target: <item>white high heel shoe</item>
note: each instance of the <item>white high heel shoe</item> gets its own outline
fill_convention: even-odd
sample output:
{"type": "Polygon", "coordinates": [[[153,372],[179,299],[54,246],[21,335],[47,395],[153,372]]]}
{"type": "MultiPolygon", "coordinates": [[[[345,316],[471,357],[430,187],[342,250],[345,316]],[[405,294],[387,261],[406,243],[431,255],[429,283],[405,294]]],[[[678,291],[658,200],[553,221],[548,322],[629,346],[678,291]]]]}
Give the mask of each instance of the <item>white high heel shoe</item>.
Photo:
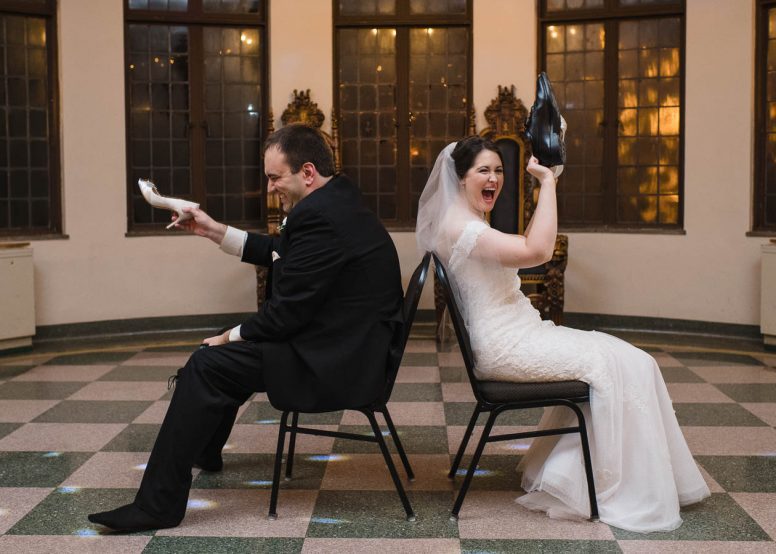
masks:
{"type": "Polygon", "coordinates": [[[166,197],[160,194],[153,183],[150,180],[138,179],[138,185],[145,200],[154,207],[173,211],[178,215],[178,219],[167,226],[166,229],[172,228],[175,224],[192,218],[192,214],[181,211],[184,207],[195,208],[199,208],[199,204],[197,203],[182,199],[166,197]]]}

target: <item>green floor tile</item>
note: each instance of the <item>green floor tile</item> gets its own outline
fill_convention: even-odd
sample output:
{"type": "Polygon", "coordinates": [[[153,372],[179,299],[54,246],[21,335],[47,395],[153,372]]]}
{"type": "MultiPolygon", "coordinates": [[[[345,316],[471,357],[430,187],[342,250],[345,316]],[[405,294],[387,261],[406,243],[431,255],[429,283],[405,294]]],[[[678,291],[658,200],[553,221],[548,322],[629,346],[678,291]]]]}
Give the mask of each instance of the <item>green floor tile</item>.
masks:
{"type": "Polygon", "coordinates": [[[695,456],[696,461],[728,492],[761,492],[776,493],[776,451],[770,456],[695,456]]]}
{"type": "Polygon", "coordinates": [[[390,400],[393,402],[437,402],[442,401],[442,396],[441,385],[437,383],[395,383],[390,400]]]}
{"type": "Polygon", "coordinates": [[[22,374],[37,366],[33,365],[0,365],[0,380],[7,380],[22,374]]]}
{"type": "MultiPolygon", "coordinates": [[[[482,455],[468,491],[482,490],[515,491],[515,497],[522,492],[521,477],[516,470],[522,456],[482,455]]],[[[463,459],[456,474],[455,483],[456,490],[460,489],[471,462],[471,456],[466,455],[463,459]]]]}
{"type": "Polygon", "coordinates": [[[60,484],[94,454],[90,452],[0,452],[0,487],[53,487],[60,484]]]}
{"type": "Polygon", "coordinates": [[[63,399],[69,397],[88,384],[85,382],[72,382],[20,381],[9,381],[0,385],[0,399],[34,399],[38,400],[55,399],[63,399]]]}
{"type": "MultiPolygon", "coordinates": [[[[93,535],[107,532],[105,528],[88,521],[87,514],[112,509],[133,501],[136,491],[132,489],[82,489],[74,487],[65,487],[56,489],[8,531],[8,535],[93,535]]],[[[153,534],[153,530],[139,534],[153,534]]]]}
{"type": "MultiPolygon", "coordinates": [[[[497,417],[495,424],[497,426],[530,426],[537,425],[543,413],[543,408],[532,408],[520,410],[512,410],[504,412],[497,417]]],[[[474,402],[449,402],[444,405],[446,425],[467,426],[476,405],[474,402]]],[[[488,417],[488,413],[481,413],[478,418],[478,425],[484,425],[488,417]]]]}
{"type": "Polygon", "coordinates": [[[295,554],[301,552],[304,539],[298,538],[248,538],[226,537],[183,537],[155,536],[149,542],[142,554],[186,554],[197,553],[220,554],[295,554]]]}
{"type": "Polygon", "coordinates": [[[36,422],[79,423],[130,423],[148,408],[153,403],[149,401],[90,401],[64,400],[32,420],[36,422]]]}
{"type": "Polygon", "coordinates": [[[727,494],[715,494],[699,503],[683,508],[680,513],[684,523],[678,529],[669,532],[638,533],[626,531],[611,527],[616,539],[623,540],[664,540],[713,541],[770,541],[769,535],[727,494]]]}
{"type": "Polygon", "coordinates": [[[308,528],[307,537],[358,538],[458,538],[457,524],[450,521],[450,508],[453,499],[451,492],[411,492],[408,496],[418,520],[408,523],[398,495],[395,491],[370,491],[368,495],[358,491],[332,491],[324,490],[319,493],[311,521],[308,528]]]}
{"type": "Polygon", "coordinates": [[[678,421],[681,426],[768,426],[764,422],[738,404],[726,403],[676,403],[674,407],[678,421]]]}
{"type": "MultiPolygon", "coordinates": [[[[250,424],[248,423],[265,424],[279,424],[282,413],[271,406],[269,402],[264,401],[262,402],[251,402],[238,419],[236,423],[250,424]]],[[[343,411],[337,411],[314,414],[307,414],[303,413],[299,415],[299,425],[338,425],[342,419],[343,411]]],[[[290,425],[293,417],[289,414],[288,423],[290,425]]]]}
{"type": "Polygon", "coordinates": [[[437,366],[437,353],[413,353],[405,352],[402,359],[401,364],[402,366],[423,367],[437,366]]]}
{"type": "Polygon", "coordinates": [[[45,365],[78,365],[101,364],[116,364],[127,360],[137,354],[136,350],[130,351],[115,351],[93,352],[56,356],[45,362],[45,365]]]}
{"type": "Polygon", "coordinates": [[[97,380],[101,381],[162,381],[166,382],[171,376],[177,374],[178,366],[173,365],[169,366],[119,366],[104,375],[97,380]]]}
{"type": "Polygon", "coordinates": [[[161,426],[160,424],[130,424],[108,443],[101,451],[133,452],[150,452],[154,444],[157,435],[161,426]]]}
{"type": "Polygon", "coordinates": [[[759,383],[755,384],[715,384],[716,387],[725,394],[737,402],[776,402],[776,384],[766,384],[759,383]]]}
{"type": "Polygon", "coordinates": [[[485,540],[461,539],[461,554],[468,554],[558,554],[599,554],[618,553],[622,552],[616,541],[588,540],[485,540]]]}
{"type": "MultiPolygon", "coordinates": [[[[274,454],[224,454],[224,469],[219,472],[207,472],[203,471],[194,479],[192,487],[204,489],[270,489],[272,478],[275,458],[274,454]]],[[[320,488],[327,464],[316,460],[310,460],[311,454],[296,453],[294,462],[292,479],[285,481],[285,464],[280,483],[281,489],[293,489],[316,490],[320,488]]]]}
{"type": "Polygon", "coordinates": [[[439,367],[440,377],[440,381],[444,383],[447,382],[469,382],[469,379],[467,371],[465,367],[449,367],[439,367]]]}
{"type": "MultiPolygon", "coordinates": [[[[437,426],[400,426],[397,430],[401,442],[407,454],[429,454],[448,453],[447,433],[445,427],[437,426]]],[[[375,443],[366,442],[337,438],[334,442],[332,451],[336,453],[380,453],[379,446],[375,443]]],[[[367,426],[353,426],[341,425],[339,430],[343,432],[371,435],[371,428],[367,426]]],[[[397,452],[387,430],[383,429],[383,434],[388,447],[391,452],[397,452]]]]}
{"type": "Polygon", "coordinates": [[[700,383],[705,382],[703,379],[689,369],[682,367],[667,367],[665,368],[660,368],[663,378],[666,383],[700,383]]]}
{"type": "Polygon", "coordinates": [[[23,425],[23,423],[0,423],[0,438],[1,438],[9,434],[23,425]]]}
{"type": "Polygon", "coordinates": [[[669,354],[687,366],[702,366],[725,365],[737,364],[761,366],[762,362],[748,355],[742,354],[711,352],[698,351],[688,352],[674,351],[669,354]]]}

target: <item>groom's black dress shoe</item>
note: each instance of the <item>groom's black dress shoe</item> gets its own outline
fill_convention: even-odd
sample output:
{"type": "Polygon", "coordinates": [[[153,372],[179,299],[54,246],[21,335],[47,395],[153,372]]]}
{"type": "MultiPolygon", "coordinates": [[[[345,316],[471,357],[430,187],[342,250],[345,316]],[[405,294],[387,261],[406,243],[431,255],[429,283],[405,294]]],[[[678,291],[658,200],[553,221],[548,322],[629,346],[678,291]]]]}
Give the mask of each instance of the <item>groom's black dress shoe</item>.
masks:
{"type": "Polygon", "coordinates": [[[564,165],[566,156],[565,145],[561,137],[561,116],[548,78],[545,72],[541,72],[537,80],[536,98],[526,122],[526,135],[532,146],[532,153],[539,160],[539,164],[548,167],[564,165]]]}
{"type": "Polygon", "coordinates": [[[102,525],[116,531],[125,532],[133,532],[176,527],[181,521],[171,522],[165,522],[157,519],[142,510],[134,504],[129,504],[110,511],[91,514],[87,515],[90,522],[102,525]]]}
{"type": "Polygon", "coordinates": [[[197,467],[205,471],[212,472],[220,472],[223,468],[223,460],[220,454],[218,456],[212,457],[201,456],[194,464],[194,467],[197,467]]]}

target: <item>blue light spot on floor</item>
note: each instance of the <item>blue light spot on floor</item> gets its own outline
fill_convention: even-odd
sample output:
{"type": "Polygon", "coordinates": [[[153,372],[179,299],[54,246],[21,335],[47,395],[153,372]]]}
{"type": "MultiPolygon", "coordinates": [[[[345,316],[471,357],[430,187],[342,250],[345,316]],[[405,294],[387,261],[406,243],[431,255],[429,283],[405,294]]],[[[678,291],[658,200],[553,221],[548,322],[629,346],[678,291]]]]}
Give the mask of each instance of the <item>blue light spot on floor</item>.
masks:
{"type": "MultiPolygon", "coordinates": [[[[474,473],[474,477],[485,477],[490,476],[496,473],[489,470],[483,469],[476,469],[474,473]]],[[[465,476],[469,469],[459,469],[456,473],[456,475],[461,476],[465,476]]]]}
{"type": "Polygon", "coordinates": [[[72,533],[73,535],[85,537],[95,536],[99,536],[99,532],[93,529],[78,529],[72,533]]]}
{"type": "Polygon", "coordinates": [[[253,486],[270,486],[272,485],[272,481],[264,480],[254,480],[250,481],[247,481],[247,484],[253,486]]]}
{"type": "Polygon", "coordinates": [[[279,420],[275,419],[264,419],[262,420],[256,420],[255,423],[258,424],[279,424],[279,420]]]}
{"type": "Polygon", "coordinates": [[[316,517],[311,518],[311,522],[315,523],[330,524],[335,524],[346,523],[348,521],[334,518],[316,517]]]}
{"type": "Polygon", "coordinates": [[[62,455],[62,453],[60,452],[51,451],[53,452],[48,452],[44,454],[43,455],[44,458],[49,458],[58,457],[62,455]]]}
{"type": "Polygon", "coordinates": [[[306,459],[310,461],[322,462],[333,461],[341,461],[347,459],[347,457],[342,455],[334,454],[328,455],[316,455],[308,456],[306,459]]]}
{"type": "Polygon", "coordinates": [[[61,493],[66,494],[73,494],[79,492],[81,489],[81,487],[73,486],[67,486],[63,487],[59,487],[57,490],[61,493]]]}
{"type": "Polygon", "coordinates": [[[529,444],[521,443],[515,443],[511,444],[507,444],[506,447],[512,450],[527,450],[531,447],[530,446],[529,444]]]}
{"type": "Polygon", "coordinates": [[[192,499],[187,502],[187,507],[193,509],[206,509],[214,507],[217,505],[215,502],[201,499],[192,499]]]}

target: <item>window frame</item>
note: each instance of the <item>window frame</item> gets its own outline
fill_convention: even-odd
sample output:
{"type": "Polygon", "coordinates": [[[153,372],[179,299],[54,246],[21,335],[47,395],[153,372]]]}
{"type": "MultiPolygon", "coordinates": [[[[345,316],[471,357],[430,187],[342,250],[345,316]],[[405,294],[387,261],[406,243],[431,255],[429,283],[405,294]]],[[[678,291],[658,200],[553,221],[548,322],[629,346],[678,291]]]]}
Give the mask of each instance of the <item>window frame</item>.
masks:
{"type": "MultiPolygon", "coordinates": [[[[603,74],[604,86],[604,100],[602,129],[604,140],[602,161],[604,223],[578,223],[566,224],[559,220],[559,230],[566,232],[601,232],[639,234],[686,234],[684,228],[685,194],[684,190],[686,53],[686,0],[676,0],[671,4],[620,6],[618,0],[604,0],[601,7],[596,8],[547,11],[547,0],[539,0],[537,20],[537,66],[541,72],[546,70],[546,26],[557,24],[569,25],[574,24],[600,23],[604,26],[606,37],[603,74]],[[617,211],[618,125],[607,122],[618,122],[618,86],[619,82],[618,55],[619,23],[626,20],[653,19],[661,17],[676,17],[680,19],[679,65],[681,72],[680,81],[678,187],[678,219],[676,224],[616,223],[617,211]]],[[[563,181],[562,175],[560,186],[562,191],[563,181]]]]}
{"type": "Polygon", "coordinates": [[[755,236],[776,236],[776,221],[769,226],[766,222],[766,179],[767,175],[766,166],[767,158],[766,154],[767,134],[767,97],[768,35],[768,10],[772,8],[776,9],[776,0],[757,0],[755,21],[755,138],[754,159],[755,163],[752,204],[752,224],[751,231],[746,235],[755,236]]]}
{"type": "Polygon", "coordinates": [[[46,21],[46,50],[48,89],[48,121],[49,131],[48,135],[49,175],[49,225],[48,229],[20,228],[0,229],[0,241],[19,240],[46,240],[67,238],[62,229],[62,185],[60,131],[60,92],[59,88],[57,0],[45,0],[44,6],[35,6],[21,0],[0,0],[0,12],[11,15],[44,17],[46,21]]]}
{"type": "Polygon", "coordinates": [[[415,219],[411,218],[412,208],[410,149],[411,141],[409,63],[409,30],[413,28],[431,27],[438,28],[467,28],[468,42],[466,49],[467,61],[467,117],[471,117],[473,98],[473,0],[465,0],[466,4],[465,12],[461,14],[410,14],[409,0],[396,0],[396,14],[382,15],[340,15],[339,0],[332,0],[333,30],[333,110],[339,120],[340,114],[339,82],[340,56],[339,31],[343,29],[384,28],[395,28],[397,32],[397,40],[402,33],[407,35],[405,44],[400,45],[398,39],[396,51],[397,125],[396,144],[396,190],[397,219],[380,219],[389,231],[402,232],[415,230],[415,219]],[[406,140],[406,144],[402,144],[401,140],[406,140]]]}
{"type": "MultiPolygon", "coordinates": [[[[258,13],[205,12],[202,0],[189,0],[189,8],[185,11],[174,11],[130,9],[128,0],[123,0],[124,16],[123,26],[124,30],[125,120],[125,140],[127,223],[125,236],[171,236],[159,223],[133,223],[133,187],[137,187],[132,178],[130,121],[131,116],[130,93],[131,82],[129,78],[130,50],[128,27],[133,24],[180,26],[196,29],[200,41],[190,41],[193,34],[189,33],[189,125],[191,199],[207,208],[205,200],[206,193],[204,165],[201,171],[194,171],[199,163],[204,164],[206,132],[203,103],[205,83],[203,75],[204,71],[202,29],[209,26],[218,27],[253,26],[259,34],[262,46],[259,56],[261,60],[260,82],[262,107],[261,112],[260,136],[262,144],[270,127],[269,119],[271,112],[269,105],[269,49],[268,0],[260,0],[258,13]],[[190,63],[193,56],[200,56],[199,65],[190,63]]],[[[265,186],[261,186],[256,200],[262,207],[261,219],[258,226],[243,226],[246,230],[267,232],[267,192],[265,186]]],[[[264,182],[263,161],[260,156],[259,169],[259,181],[264,182]]],[[[186,235],[176,232],[177,237],[186,235]]]]}

